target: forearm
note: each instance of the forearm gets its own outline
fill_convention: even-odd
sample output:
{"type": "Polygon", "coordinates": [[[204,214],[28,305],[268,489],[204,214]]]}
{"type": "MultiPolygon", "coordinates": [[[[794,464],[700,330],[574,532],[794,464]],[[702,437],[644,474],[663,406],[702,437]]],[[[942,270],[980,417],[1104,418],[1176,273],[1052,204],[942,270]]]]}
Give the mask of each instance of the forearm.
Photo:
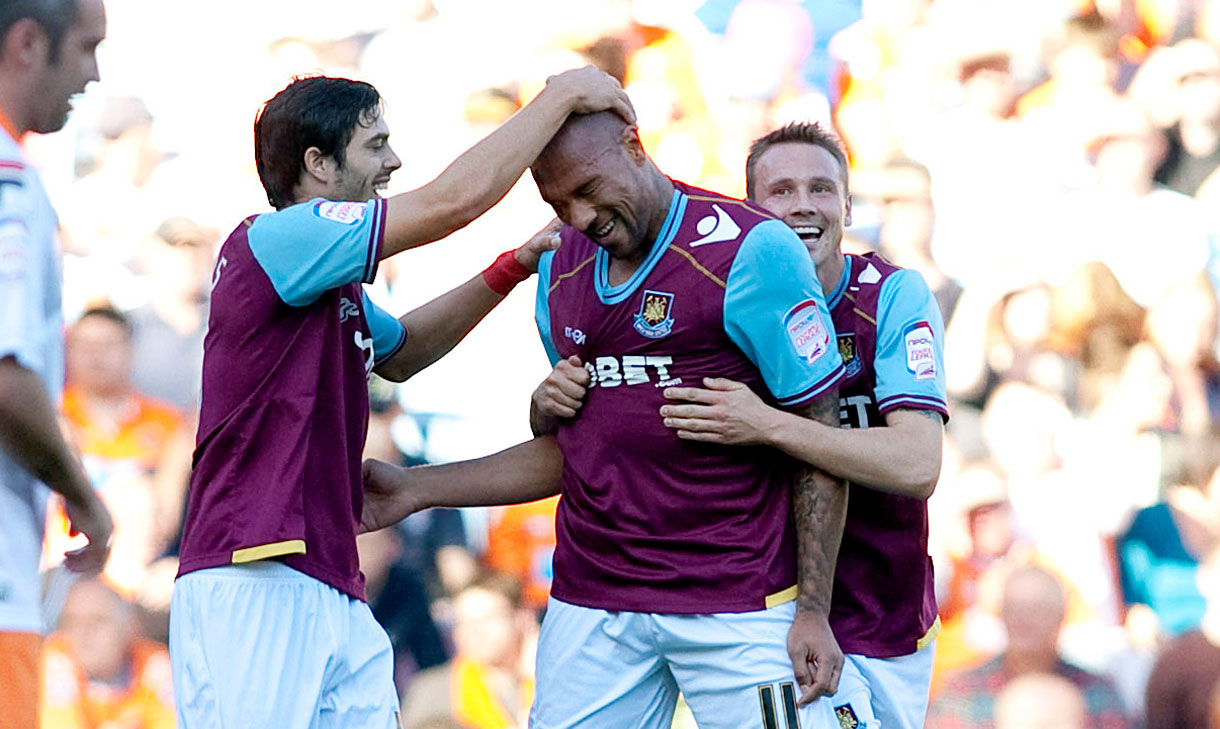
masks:
{"type": "Polygon", "coordinates": [[[13,357],[0,359],[0,445],[18,464],[52,489],[71,501],[81,503],[93,495],[92,487],[77,460],[70,451],[58,427],[56,415],[48,394],[37,374],[21,366],[13,357]]]}
{"type": "MultiPolygon", "coordinates": [[[[794,481],[792,497],[793,514],[797,540],[798,597],[797,608],[828,616],[830,610],[834,571],[846,516],[847,502],[847,488],[844,481],[808,464],[802,464],[794,481]]],[[[836,397],[822,398],[808,411],[808,416],[820,423],[828,425],[837,419],[836,397]]]]}
{"type": "Polygon", "coordinates": [[[403,381],[434,363],[454,348],[481,320],[505,298],[489,288],[482,275],[477,275],[469,281],[408,313],[399,319],[408,333],[402,349],[378,369],[378,374],[394,381],[403,381]]]}
{"type": "Polygon", "coordinates": [[[419,466],[402,469],[402,478],[420,508],[487,506],[527,503],[559,494],[563,458],[552,436],[534,439],[483,458],[448,464],[419,466]]]}
{"type": "MultiPolygon", "coordinates": [[[[768,444],[802,461],[816,466],[836,476],[883,491],[923,499],[930,497],[939,475],[941,456],[940,426],[938,421],[935,430],[885,426],[865,428],[843,428],[781,411],[774,411],[772,424],[767,430],[768,444]]],[[[939,421],[940,414],[934,411],[922,411],[939,421]]]]}

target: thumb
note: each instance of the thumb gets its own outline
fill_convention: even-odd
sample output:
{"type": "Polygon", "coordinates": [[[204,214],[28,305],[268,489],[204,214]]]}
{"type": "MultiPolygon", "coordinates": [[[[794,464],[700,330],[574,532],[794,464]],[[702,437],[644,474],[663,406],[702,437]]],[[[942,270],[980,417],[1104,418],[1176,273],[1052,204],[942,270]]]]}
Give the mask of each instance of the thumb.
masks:
{"type": "Polygon", "coordinates": [[[579,355],[572,355],[567,358],[567,362],[572,365],[576,367],[583,367],[583,363],[579,355]]]}

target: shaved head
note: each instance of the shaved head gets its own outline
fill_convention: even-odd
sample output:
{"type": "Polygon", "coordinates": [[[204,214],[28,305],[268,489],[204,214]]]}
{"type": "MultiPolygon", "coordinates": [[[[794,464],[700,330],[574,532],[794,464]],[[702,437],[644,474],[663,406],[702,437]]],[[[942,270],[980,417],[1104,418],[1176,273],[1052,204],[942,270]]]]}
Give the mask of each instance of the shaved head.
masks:
{"type": "Polygon", "coordinates": [[[614,112],[604,111],[592,114],[570,115],[532,165],[536,176],[540,172],[544,175],[558,165],[566,166],[577,160],[588,160],[620,145],[624,139],[624,132],[630,125],[614,112]]]}

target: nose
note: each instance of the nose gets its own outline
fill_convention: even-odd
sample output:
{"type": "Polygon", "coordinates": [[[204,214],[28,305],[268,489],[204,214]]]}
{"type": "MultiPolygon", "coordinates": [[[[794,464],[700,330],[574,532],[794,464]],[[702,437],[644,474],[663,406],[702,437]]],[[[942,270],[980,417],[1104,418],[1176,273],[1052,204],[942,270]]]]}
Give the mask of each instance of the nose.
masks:
{"type": "Polygon", "coordinates": [[[816,208],[813,194],[806,190],[799,190],[795,193],[792,205],[791,212],[800,213],[816,212],[816,208]]]}
{"type": "Polygon", "coordinates": [[[586,203],[577,202],[568,206],[566,212],[568,218],[564,218],[564,222],[570,225],[578,230],[585,231],[593,224],[596,219],[596,211],[593,206],[586,203]]]}
{"type": "Polygon", "coordinates": [[[388,170],[392,172],[402,167],[402,161],[394,151],[390,148],[388,148],[388,156],[383,165],[388,170]]]}

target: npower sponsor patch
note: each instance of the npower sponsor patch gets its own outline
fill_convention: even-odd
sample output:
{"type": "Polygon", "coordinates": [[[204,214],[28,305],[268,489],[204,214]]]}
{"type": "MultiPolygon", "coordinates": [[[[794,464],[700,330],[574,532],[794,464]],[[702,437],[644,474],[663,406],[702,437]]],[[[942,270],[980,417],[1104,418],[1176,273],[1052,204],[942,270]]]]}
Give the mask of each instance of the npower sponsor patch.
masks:
{"type": "Polygon", "coordinates": [[[908,371],[914,375],[916,380],[932,380],[937,376],[933,329],[926,321],[919,321],[908,325],[904,330],[903,337],[908,371]]]}
{"type": "Polygon", "coordinates": [[[828,351],[830,338],[828,330],[814,300],[810,299],[802,302],[790,309],[784,316],[784,325],[786,333],[795,348],[798,355],[810,365],[828,351]]]}
{"type": "Polygon", "coordinates": [[[315,204],[313,212],[317,217],[348,225],[355,225],[362,221],[365,215],[366,203],[327,201],[320,201],[315,204]]]}

